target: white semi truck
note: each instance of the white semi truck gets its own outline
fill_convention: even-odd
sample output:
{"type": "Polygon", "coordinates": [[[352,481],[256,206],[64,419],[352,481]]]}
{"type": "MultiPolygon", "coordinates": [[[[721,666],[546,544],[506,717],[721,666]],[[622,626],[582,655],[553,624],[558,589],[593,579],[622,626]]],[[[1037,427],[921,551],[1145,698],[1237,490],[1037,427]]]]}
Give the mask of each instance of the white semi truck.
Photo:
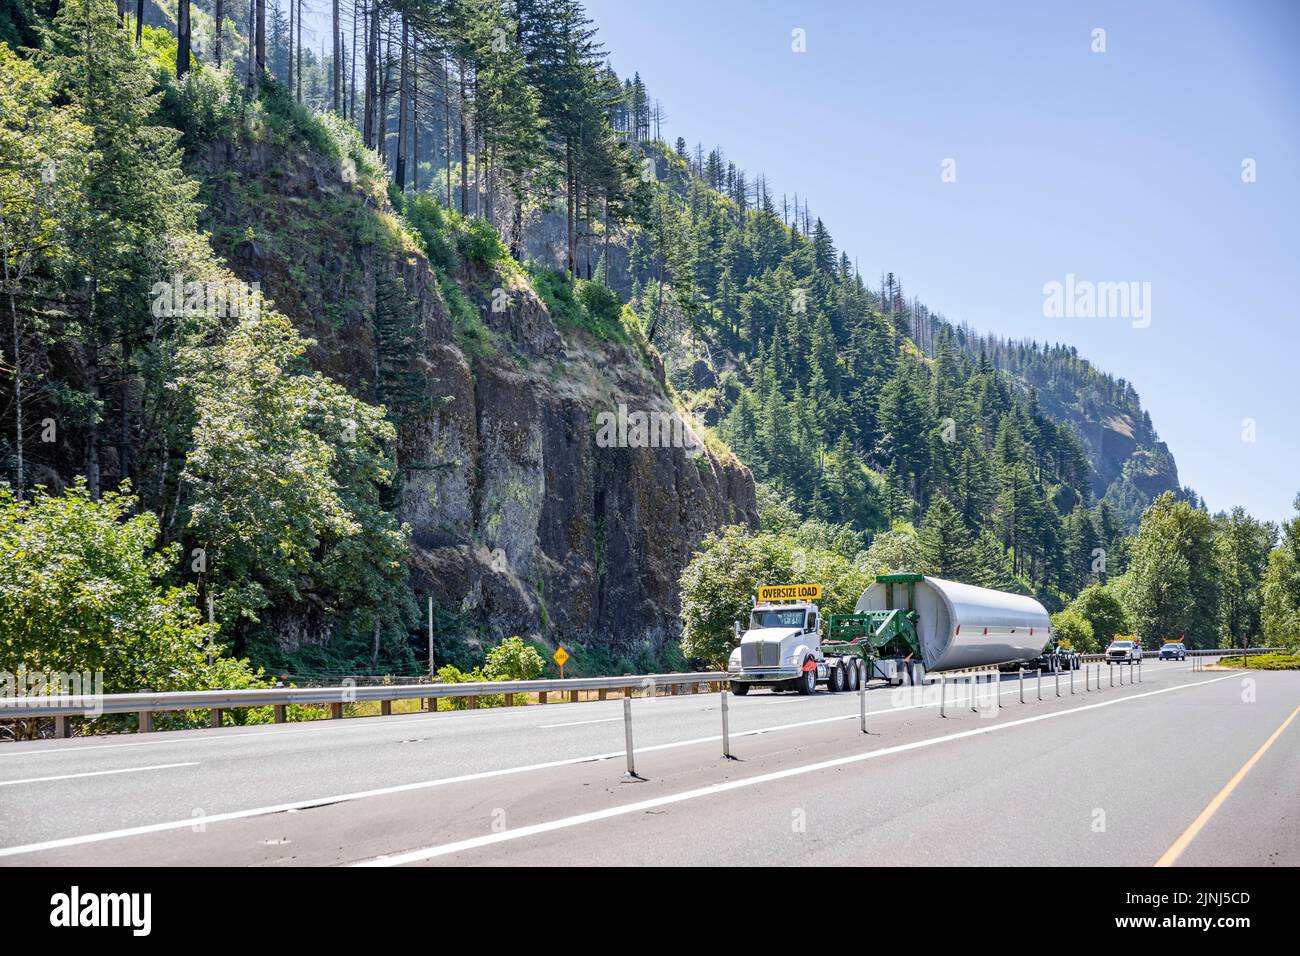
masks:
{"type": "Polygon", "coordinates": [[[821,683],[830,691],[852,690],[871,678],[884,678],[892,684],[901,683],[908,672],[916,682],[922,673],[1000,664],[1005,662],[1037,660],[1051,637],[1050,620],[1044,607],[1032,598],[912,573],[880,574],[859,598],[853,614],[823,617],[816,602],[821,588],[813,584],[761,588],[749,622],[727,663],[733,694],[744,695],[755,685],[812,694],[821,683]]]}

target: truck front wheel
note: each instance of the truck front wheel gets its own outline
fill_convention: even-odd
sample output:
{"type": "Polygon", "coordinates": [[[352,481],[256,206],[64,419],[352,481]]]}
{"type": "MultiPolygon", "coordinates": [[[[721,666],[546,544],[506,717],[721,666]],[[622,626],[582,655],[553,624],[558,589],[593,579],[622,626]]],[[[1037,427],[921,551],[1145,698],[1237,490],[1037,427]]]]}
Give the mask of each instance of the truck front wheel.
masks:
{"type": "Polygon", "coordinates": [[[802,673],[800,677],[795,680],[795,688],[800,695],[809,695],[815,693],[817,676],[815,666],[802,673]]]}
{"type": "Polygon", "coordinates": [[[748,694],[750,687],[747,683],[732,681],[730,684],[732,694],[736,696],[744,696],[748,694]]]}

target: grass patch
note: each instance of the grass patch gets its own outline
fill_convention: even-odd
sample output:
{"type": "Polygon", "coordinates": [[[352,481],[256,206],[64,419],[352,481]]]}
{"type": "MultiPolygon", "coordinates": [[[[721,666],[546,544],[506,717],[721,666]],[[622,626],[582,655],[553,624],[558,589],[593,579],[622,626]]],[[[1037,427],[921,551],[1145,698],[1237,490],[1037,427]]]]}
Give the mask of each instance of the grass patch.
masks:
{"type": "Polygon", "coordinates": [[[1300,654],[1284,652],[1245,657],[1239,656],[1222,658],[1219,662],[1219,666],[1245,668],[1259,670],[1300,670],[1300,654]]]}

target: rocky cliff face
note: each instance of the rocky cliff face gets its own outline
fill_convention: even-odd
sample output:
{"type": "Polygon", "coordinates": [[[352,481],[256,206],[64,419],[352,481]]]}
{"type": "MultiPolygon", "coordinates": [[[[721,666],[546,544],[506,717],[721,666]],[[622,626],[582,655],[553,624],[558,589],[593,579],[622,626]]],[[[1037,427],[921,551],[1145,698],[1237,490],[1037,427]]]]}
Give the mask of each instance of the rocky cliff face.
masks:
{"type": "Polygon", "coordinates": [[[727,453],[681,447],[600,447],[596,425],[600,413],[627,410],[672,414],[661,367],[653,353],[556,326],[543,303],[516,269],[463,265],[452,279],[490,333],[470,343],[458,337],[435,270],[379,198],[351,184],[349,172],[327,156],[247,142],[219,142],[190,150],[186,163],[203,184],[208,228],[219,251],[245,281],[261,283],[262,290],[315,341],[311,362],[366,400],[385,403],[399,428],[397,510],[412,532],[411,587],[461,616],[481,641],[522,633],[556,641],[600,644],[624,653],[648,647],[655,652],[678,635],[678,576],[702,536],[728,523],[758,524],[750,472],[727,453]],[[491,307],[503,289],[509,304],[500,312],[491,307]]]}

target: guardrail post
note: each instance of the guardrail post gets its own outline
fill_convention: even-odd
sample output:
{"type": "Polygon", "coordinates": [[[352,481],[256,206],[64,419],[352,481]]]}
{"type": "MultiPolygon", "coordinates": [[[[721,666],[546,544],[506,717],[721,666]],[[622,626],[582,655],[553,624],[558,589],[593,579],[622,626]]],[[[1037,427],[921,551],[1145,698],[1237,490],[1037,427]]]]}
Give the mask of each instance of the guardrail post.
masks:
{"type": "Polygon", "coordinates": [[[275,724],[276,723],[285,723],[287,718],[286,713],[286,705],[282,704],[277,704],[273,706],[275,724]]]}
{"type": "Polygon", "coordinates": [[[600,688],[598,691],[598,700],[603,701],[607,700],[608,692],[606,688],[600,688]]]}
{"type": "Polygon", "coordinates": [[[569,692],[569,703],[577,703],[579,700],[579,691],[575,689],[569,692]]]}
{"type": "Polygon", "coordinates": [[[477,695],[469,695],[468,700],[467,709],[473,710],[478,708],[478,699],[477,695]]]}
{"type": "Polygon", "coordinates": [[[138,714],[138,728],[139,732],[153,732],[153,715],[151,711],[140,711],[138,714]]]}
{"type": "Polygon", "coordinates": [[[391,716],[392,712],[392,700],[381,700],[380,702],[381,706],[380,711],[380,716],[391,716]]]}
{"type": "Polygon", "coordinates": [[[508,707],[513,706],[514,702],[514,693],[504,693],[504,705],[508,707]]]}
{"type": "Polygon", "coordinates": [[[1024,683],[1024,668],[1022,666],[1018,668],[1019,688],[1019,698],[1021,704],[1025,703],[1023,681],[1024,683]]]}
{"type": "Polygon", "coordinates": [[[625,745],[627,769],[627,777],[637,778],[634,762],[634,752],[631,713],[631,697],[625,696],[623,702],[623,710],[625,729],[625,745]]]}
{"type": "Polygon", "coordinates": [[[55,722],[55,736],[59,738],[66,738],[71,736],[71,721],[67,716],[59,715],[54,718],[55,722]]]}
{"type": "Polygon", "coordinates": [[[222,710],[218,708],[211,708],[210,713],[210,728],[220,728],[222,725],[222,710]]]}
{"type": "Polygon", "coordinates": [[[946,686],[946,675],[941,675],[940,682],[941,691],[940,710],[940,714],[941,718],[946,717],[945,708],[946,686]]]}
{"type": "Polygon", "coordinates": [[[343,717],[343,702],[335,702],[330,704],[330,715],[332,719],[339,719],[343,717]]]}
{"type": "Polygon", "coordinates": [[[543,705],[547,704],[548,699],[548,695],[546,691],[539,691],[539,704],[543,705]]]}
{"type": "Polygon", "coordinates": [[[859,703],[860,729],[863,734],[867,734],[866,714],[867,710],[866,703],[866,690],[864,682],[860,682],[859,691],[859,703]]]}
{"type": "Polygon", "coordinates": [[[721,705],[723,755],[724,759],[734,759],[730,750],[729,735],[729,693],[726,691],[720,691],[721,705]]]}

